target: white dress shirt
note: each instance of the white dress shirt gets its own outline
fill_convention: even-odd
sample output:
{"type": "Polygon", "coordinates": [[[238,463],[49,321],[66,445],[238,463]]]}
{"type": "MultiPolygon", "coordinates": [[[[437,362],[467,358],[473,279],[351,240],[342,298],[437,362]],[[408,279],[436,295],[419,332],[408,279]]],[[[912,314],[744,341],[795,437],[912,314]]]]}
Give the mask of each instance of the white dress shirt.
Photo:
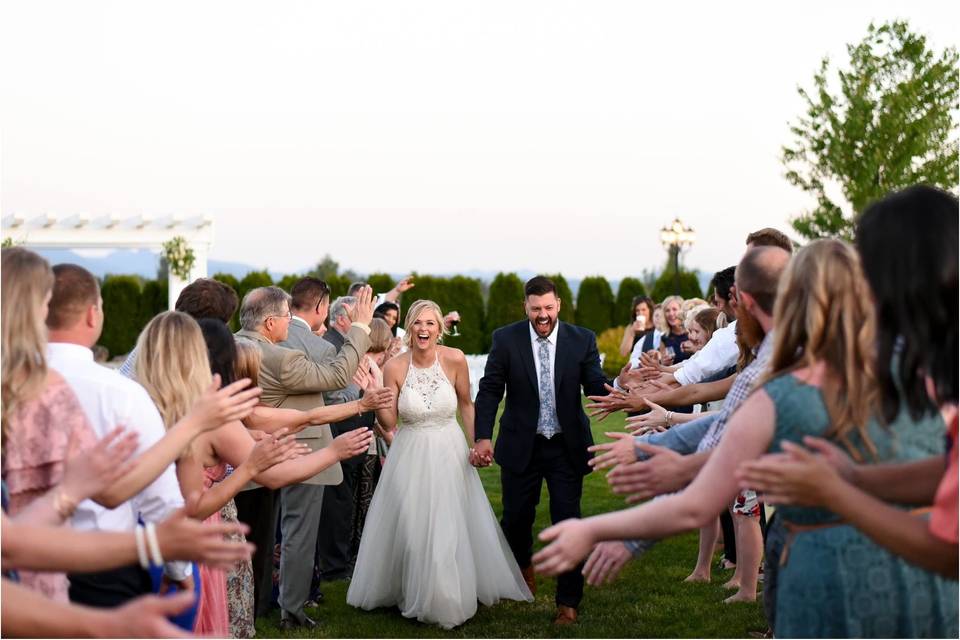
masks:
{"type": "MultiPolygon", "coordinates": [[[[556,358],[556,349],[559,324],[559,319],[550,334],[546,337],[549,356],[549,369],[551,372],[551,383],[554,402],[554,406],[556,406],[556,390],[555,386],[556,372],[555,364],[556,358]]],[[[531,322],[529,327],[533,352],[533,356],[537,379],[538,387],[538,391],[540,389],[541,377],[539,353],[540,348],[539,335],[534,328],[531,322]]]]}
{"type": "Polygon", "coordinates": [[[674,377],[681,386],[698,383],[736,365],[739,354],[735,332],[736,320],[726,327],[716,330],[704,347],[697,352],[689,359],[681,363],[681,368],[674,372],[674,377]]]}
{"type": "MultiPolygon", "coordinates": [[[[68,343],[50,343],[47,350],[48,364],[63,376],[74,391],[95,433],[100,439],[119,425],[139,434],[137,455],[141,454],[166,435],[163,421],[154,403],[144,388],[130,379],[95,362],[90,349],[80,345],[68,343]]],[[[72,519],[72,526],[78,530],[131,531],[135,529],[139,515],[146,522],[158,522],[184,504],[175,472],[175,465],[171,464],[150,484],[130,500],[114,509],[108,509],[90,500],[81,501],[72,519]]],[[[165,565],[165,573],[171,578],[178,581],[191,574],[190,562],[170,562],[165,565]]]]}

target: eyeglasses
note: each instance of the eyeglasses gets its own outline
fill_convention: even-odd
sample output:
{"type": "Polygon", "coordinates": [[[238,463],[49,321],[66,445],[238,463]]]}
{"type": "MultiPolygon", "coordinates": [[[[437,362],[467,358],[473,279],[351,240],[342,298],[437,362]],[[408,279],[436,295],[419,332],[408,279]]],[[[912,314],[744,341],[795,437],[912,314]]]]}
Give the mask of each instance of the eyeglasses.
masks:
{"type": "Polygon", "coordinates": [[[287,314],[281,315],[268,315],[267,318],[281,318],[289,320],[292,320],[292,312],[288,310],[287,314]]]}

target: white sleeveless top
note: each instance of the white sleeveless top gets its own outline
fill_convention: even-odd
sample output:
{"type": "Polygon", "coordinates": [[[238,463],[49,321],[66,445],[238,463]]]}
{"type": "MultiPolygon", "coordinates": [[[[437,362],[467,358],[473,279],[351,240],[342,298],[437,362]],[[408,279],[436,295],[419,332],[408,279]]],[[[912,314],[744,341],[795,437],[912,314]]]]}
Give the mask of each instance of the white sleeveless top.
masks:
{"type": "Polygon", "coordinates": [[[398,413],[402,429],[431,429],[444,428],[452,425],[459,429],[456,417],[458,403],[455,389],[444,373],[437,357],[433,365],[423,369],[415,367],[411,356],[406,377],[402,386],[398,400],[398,413]]]}

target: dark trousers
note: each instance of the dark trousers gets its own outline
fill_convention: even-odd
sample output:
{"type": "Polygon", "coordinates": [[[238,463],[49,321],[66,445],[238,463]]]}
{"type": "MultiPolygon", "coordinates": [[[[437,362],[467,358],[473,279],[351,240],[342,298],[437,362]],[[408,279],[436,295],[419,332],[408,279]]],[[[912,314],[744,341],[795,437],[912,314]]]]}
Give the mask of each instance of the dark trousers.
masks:
{"type": "Polygon", "coordinates": [[[351,570],[352,551],[351,546],[355,504],[355,495],[366,454],[341,461],[343,480],[339,485],[326,486],[324,491],[316,549],[316,562],[323,580],[336,580],[350,576],[351,570]]]}
{"type": "MultiPolygon", "coordinates": [[[[533,528],[543,480],[546,480],[550,503],[551,522],[556,523],[569,518],[579,518],[583,481],[583,475],[567,454],[562,435],[558,435],[549,440],[538,435],[533,450],[532,459],[526,470],[519,474],[501,467],[503,515],[501,526],[519,566],[524,568],[530,565],[533,549],[533,528]]],[[[584,581],[582,563],[570,571],[559,576],[557,583],[556,604],[577,608],[582,598],[584,581]]]]}
{"type": "Polygon", "coordinates": [[[238,513],[238,520],[251,527],[246,539],[255,545],[256,549],[253,557],[255,617],[267,616],[272,608],[273,593],[273,568],[274,550],[277,521],[277,508],[276,491],[263,487],[239,492],[234,499],[238,513]]]}
{"type": "Polygon", "coordinates": [[[724,558],[730,562],[735,564],[737,560],[735,541],[735,535],[733,521],[729,509],[724,509],[720,515],[720,522],[723,534],[724,558]]]}
{"type": "Polygon", "coordinates": [[[122,605],[138,597],[152,592],[151,576],[137,564],[129,567],[100,572],[69,575],[69,597],[71,602],[94,607],[110,608],[122,605]]]}

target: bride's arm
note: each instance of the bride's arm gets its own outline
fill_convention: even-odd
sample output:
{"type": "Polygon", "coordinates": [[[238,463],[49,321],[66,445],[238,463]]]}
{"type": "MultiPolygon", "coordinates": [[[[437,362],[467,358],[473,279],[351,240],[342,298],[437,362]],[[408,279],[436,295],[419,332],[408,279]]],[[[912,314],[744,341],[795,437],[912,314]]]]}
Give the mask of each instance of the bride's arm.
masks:
{"type": "Polygon", "coordinates": [[[475,427],[475,409],[472,401],[469,377],[469,370],[466,359],[462,352],[458,350],[451,350],[452,358],[456,373],[454,387],[457,395],[459,411],[466,434],[469,446],[474,447],[475,427]]]}
{"type": "Polygon", "coordinates": [[[720,443],[702,470],[684,491],[661,499],[649,501],[641,506],[583,519],[570,519],[547,529],[540,534],[540,539],[551,544],[534,557],[537,573],[555,575],[576,566],[590,551],[595,543],[606,540],[641,539],[657,540],[702,526],[728,506],[739,490],[734,474],[741,462],[755,458],[767,450],[773,437],[776,417],[773,402],[763,390],[753,394],[730,419],[720,443]]]}
{"type": "Polygon", "coordinates": [[[393,401],[390,407],[376,410],[377,421],[381,427],[386,432],[393,432],[396,427],[397,421],[397,404],[402,380],[400,376],[404,368],[405,363],[404,359],[395,357],[389,361],[384,367],[383,374],[383,383],[384,387],[394,392],[393,401]]]}

